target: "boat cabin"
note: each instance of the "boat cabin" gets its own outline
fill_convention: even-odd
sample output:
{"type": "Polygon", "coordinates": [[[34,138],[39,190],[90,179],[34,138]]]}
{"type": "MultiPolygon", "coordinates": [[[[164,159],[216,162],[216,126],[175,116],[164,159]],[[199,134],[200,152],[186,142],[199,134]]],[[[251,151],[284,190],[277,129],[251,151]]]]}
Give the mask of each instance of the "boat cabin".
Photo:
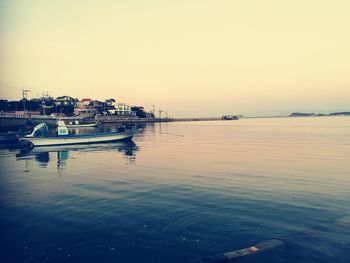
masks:
{"type": "Polygon", "coordinates": [[[66,126],[64,121],[60,120],[57,123],[57,135],[59,136],[66,135],[70,134],[68,132],[68,130],[67,126],[66,126]]]}

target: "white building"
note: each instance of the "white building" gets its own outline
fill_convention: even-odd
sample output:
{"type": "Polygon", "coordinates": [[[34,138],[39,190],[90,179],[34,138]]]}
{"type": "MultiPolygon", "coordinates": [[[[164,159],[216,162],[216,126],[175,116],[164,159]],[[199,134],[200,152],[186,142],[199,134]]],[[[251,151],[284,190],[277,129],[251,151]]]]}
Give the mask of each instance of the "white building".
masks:
{"type": "Polygon", "coordinates": [[[118,103],[115,107],[115,109],[110,109],[107,111],[111,114],[120,115],[126,115],[130,116],[131,115],[135,115],[136,113],[132,111],[131,110],[131,106],[128,105],[124,103],[118,103]]]}

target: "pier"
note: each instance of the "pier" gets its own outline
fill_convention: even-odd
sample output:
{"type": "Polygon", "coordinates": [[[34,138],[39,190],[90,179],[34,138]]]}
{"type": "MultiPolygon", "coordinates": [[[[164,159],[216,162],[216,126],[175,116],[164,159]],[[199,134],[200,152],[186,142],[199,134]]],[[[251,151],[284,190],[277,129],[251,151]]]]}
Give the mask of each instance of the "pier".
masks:
{"type": "Polygon", "coordinates": [[[119,123],[132,122],[136,123],[157,122],[175,122],[194,121],[215,121],[222,120],[222,118],[218,117],[214,117],[194,118],[145,118],[129,117],[125,117],[110,115],[106,115],[108,116],[96,116],[95,120],[106,123],[119,123]]]}
{"type": "Polygon", "coordinates": [[[56,116],[38,115],[26,114],[0,113],[0,127],[5,129],[12,128],[29,125],[35,125],[40,123],[44,123],[50,126],[56,126],[57,120],[63,120],[66,122],[70,122],[79,121],[80,123],[93,122],[97,121],[101,123],[144,123],[167,122],[183,122],[206,121],[216,121],[223,120],[222,117],[205,117],[177,118],[141,118],[133,116],[107,115],[97,115],[93,118],[84,118],[77,116],[62,116],[64,117],[56,116]]]}

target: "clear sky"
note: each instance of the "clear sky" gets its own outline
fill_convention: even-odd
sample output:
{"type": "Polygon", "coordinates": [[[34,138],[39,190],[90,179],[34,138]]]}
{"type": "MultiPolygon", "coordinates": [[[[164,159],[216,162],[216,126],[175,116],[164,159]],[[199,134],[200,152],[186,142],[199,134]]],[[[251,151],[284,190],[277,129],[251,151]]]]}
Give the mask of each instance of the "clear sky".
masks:
{"type": "Polygon", "coordinates": [[[158,108],[167,109],[172,116],[220,116],[225,114],[263,115],[283,114],[292,111],[333,111],[350,109],[350,0],[183,0],[172,1],[160,0],[49,0],[0,0],[0,66],[1,98],[20,99],[22,86],[30,90],[29,99],[47,90],[51,96],[68,95],[80,98],[89,97],[97,99],[113,98],[132,105],[144,105],[148,110],[153,103],[158,108]]]}

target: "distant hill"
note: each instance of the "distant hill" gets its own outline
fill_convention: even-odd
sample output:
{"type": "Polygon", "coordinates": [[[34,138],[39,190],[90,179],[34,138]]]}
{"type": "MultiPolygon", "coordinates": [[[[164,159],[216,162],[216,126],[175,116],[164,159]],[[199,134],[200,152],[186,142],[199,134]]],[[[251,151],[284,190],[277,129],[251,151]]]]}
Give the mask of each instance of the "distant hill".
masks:
{"type": "Polygon", "coordinates": [[[336,112],[328,114],[324,114],[308,113],[294,112],[289,115],[289,117],[307,117],[311,116],[309,117],[316,116],[350,116],[350,112],[336,112]]]}
{"type": "Polygon", "coordinates": [[[336,112],[334,113],[327,114],[330,116],[350,116],[350,112],[336,112]]]}

